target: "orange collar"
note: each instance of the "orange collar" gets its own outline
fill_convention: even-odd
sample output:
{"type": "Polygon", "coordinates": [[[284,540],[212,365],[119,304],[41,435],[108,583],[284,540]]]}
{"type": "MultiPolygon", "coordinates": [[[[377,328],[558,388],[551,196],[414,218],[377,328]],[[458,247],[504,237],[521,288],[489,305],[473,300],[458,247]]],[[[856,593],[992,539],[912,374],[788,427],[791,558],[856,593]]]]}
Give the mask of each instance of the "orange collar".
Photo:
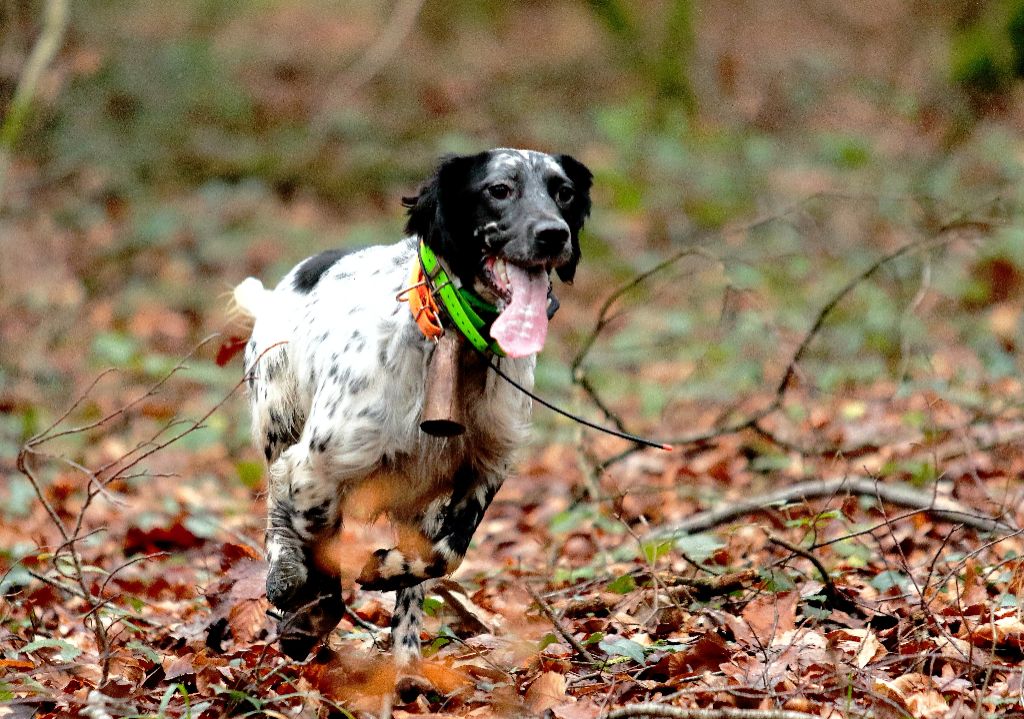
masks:
{"type": "Polygon", "coordinates": [[[417,260],[413,264],[409,280],[408,288],[398,295],[398,301],[403,302],[408,302],[410,310],[419,328],[425,337],[429,339],[436,339],[443,335],[444,330],[441,324],[438,307],[425,276],[421,263],[417,260]]]}

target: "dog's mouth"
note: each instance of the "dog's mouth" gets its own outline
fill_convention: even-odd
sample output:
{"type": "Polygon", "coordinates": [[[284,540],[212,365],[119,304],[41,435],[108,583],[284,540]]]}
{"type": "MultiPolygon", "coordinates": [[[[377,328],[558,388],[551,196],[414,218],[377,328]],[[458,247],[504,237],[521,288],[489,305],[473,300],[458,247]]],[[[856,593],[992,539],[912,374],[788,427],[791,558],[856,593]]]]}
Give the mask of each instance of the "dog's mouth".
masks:
{"type": "Polygon", "coordinates": [[[490,333],[508,357],[523,357],[540,351],[546,339],[548,324],[547,306],[550,282],[549,275],[550,268],[543,265],[524,267],[513,263],[501,257],[489,256],[484,259],[481,281],[497,298],[497,304],[500,314],[492,325],[490,333]]]}

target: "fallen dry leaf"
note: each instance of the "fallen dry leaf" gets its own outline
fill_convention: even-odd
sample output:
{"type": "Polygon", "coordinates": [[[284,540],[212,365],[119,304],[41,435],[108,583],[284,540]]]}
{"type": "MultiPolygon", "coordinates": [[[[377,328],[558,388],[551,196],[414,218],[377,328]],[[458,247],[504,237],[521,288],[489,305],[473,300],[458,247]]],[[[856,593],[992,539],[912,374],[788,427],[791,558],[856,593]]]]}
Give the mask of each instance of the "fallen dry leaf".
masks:
{"type": "Polygon", "coordinates": [[[561,674],[549,671],[541,673],[530,686],[525,695],[526,706],[532,714],[538,715],[549,709],[564,703],[567,701],[565,677],[561,674]]]}
{"type": "MultiPolygon", "coordinates": [[[[948,704],[931,677],[918,673],[909,673],[890,681],[879,678],[875,679],[874,690],[907,711],[916,719],[937,719],[944,716],[949,709],[948,704]]],[[[895,717],[900,716],[899,712],[894,712],[893,707],[881,702],[877,707],[881,713],[895,717]]]]}
{"type": "Polygon", "coordinates": [[[763,595],[748,603],[741,615],[742,619],[760,645],[765,646],[771,645],[775,639],[794,628],[796,619],[796,609],[799,598],[798,593],[791,591],[770,595],[763,595]]]}

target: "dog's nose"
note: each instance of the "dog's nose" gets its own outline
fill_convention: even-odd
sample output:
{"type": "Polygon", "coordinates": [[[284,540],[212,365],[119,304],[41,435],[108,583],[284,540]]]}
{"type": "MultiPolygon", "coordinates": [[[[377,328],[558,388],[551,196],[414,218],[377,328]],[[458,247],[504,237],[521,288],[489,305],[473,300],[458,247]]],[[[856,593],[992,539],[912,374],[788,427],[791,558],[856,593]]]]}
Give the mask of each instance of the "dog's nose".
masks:
{"type": "Polygon", "coordinates": [[[535,233],[536,243],[539,251],[545,254],[552,255],[557,255],[562,251],[569,241],[569,229],[563,224],[547,224],[536,228],[535,233]]]}

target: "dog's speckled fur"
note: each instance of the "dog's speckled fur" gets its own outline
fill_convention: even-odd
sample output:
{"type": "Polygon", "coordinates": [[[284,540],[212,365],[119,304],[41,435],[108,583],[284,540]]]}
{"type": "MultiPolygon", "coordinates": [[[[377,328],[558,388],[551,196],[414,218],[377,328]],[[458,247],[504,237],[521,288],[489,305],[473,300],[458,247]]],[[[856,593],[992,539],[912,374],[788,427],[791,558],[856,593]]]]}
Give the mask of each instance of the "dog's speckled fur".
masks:
{"type": "MultiPolygon", "coordinates": [[[[267,595],[287,615],[281,626],[282,649],[301,658],[339,622],[343,610],[339,580],[313,561],[315,544],[339,530],[346,501],[368,485],[387,499],[376,509],[400,526],[416,528],[423,542],[374,552],[357,580],[366,589],[397,590],[391,642],[399,664],[418,658],[423,582],[457,569],[485,510],[509,472],[514,450],[525,439],[530,415],[530,399],[490,371],[471,348],[465,347],[460,361],[467,413],[467,433],[455,438],[436,438],[419,430],[427,366],[435,345],[423,337],[405,305],[395,299],[407,285],[420,238],[430,245],[460,284],[488,294],[479,277],[483,258],[492,254],[519,265],[554,269],[563,280],[571,280],[579,257],[578,233],[589,210],[590,172],[573,158],[526,151],[499,149],[473,156],[446,158],[409,205],[408,237],[395,245],[372,247],[349,254],[331,250],[301,262],[270,292],[250,278],[235,293],[240,305],[256,319],[245,355],[253,417],[253,437],[270,466],[267,595]]],[[[532,387],[535,356],[498,359],[502,369],[522,385],[532,387]]]]}

